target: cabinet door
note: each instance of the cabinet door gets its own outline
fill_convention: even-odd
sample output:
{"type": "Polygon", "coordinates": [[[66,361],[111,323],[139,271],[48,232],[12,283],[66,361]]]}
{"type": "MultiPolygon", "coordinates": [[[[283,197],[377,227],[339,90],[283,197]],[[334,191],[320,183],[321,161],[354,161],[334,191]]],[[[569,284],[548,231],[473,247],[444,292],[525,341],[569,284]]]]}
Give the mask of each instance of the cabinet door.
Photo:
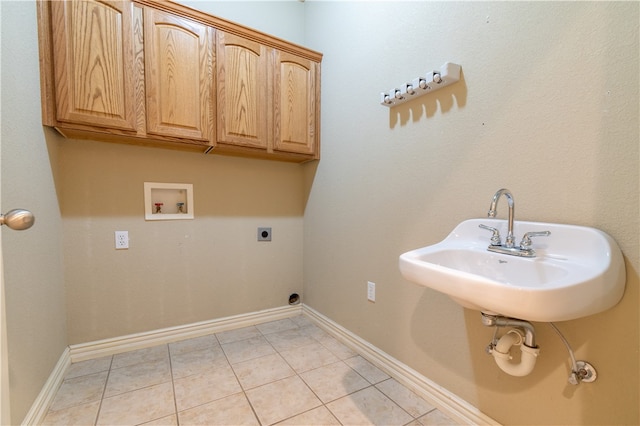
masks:
{"type": "Polygon", "coordinates": [[[212,40],[213,28],[164,12],[145,7],[144,20],[144,27],[147,122],[147,133],[194,140],[211,141],[213,133],[212,100],[212,40]]]}
{"type": "Polygon", "coordinates": [[[127,1],[75,0],[51,2],[52,26],[56,96],[56,116],[59,121],[117,129],[135,130],[136,119],[135,115],[134,56],[132,18],[133,4],[127,1]]]}
{"type": "Polygon", "coordinates": [[[275,137],[274,150],[305,154],[317,154],[317,118],[319,113],[317,103],[319,95],[317,88],[319,68],[317,63],[288,53],[276,51],[274,86],[274,129],[275,137]]]}
{"type": "Polygon", "coordinates": [[[266,149],[268,145],[267,96],[269,88],[267,75],[268,69],[267,49],[264,45],[230,34],[217,30],[216,62],[217,76],[217,141],[221,143],[262,148],[266,149]]]}

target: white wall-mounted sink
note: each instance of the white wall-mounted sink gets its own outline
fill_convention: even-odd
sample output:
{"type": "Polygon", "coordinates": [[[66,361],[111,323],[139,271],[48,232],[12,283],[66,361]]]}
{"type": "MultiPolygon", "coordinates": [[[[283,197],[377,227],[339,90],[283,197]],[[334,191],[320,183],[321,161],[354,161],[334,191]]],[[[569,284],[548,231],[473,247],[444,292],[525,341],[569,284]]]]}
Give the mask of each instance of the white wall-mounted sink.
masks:
{"type": "Polygon", "coordinates": [[[401,273],[407,280],[446,294],[461,305],[468,308],[525,320],[546,322],[570,320],[602,312],[616,305],[623,295],[626,279],[624,263],[621,251],[613,239],[605,233],[593,228],[559,224],[516,221],[513,226],[517,244],[525,232],[540,231],[551,231],[549,236],[534,238],[532,247],[537,257],[527,258],[487,251],[491,233],[478,227],[481,223],[498,229],[503,236],[507,234],[507,221],[489,218],[468,220],[461,223],[442,241],[436,244],[406,252],[400,256],[399,265],[401,273]]]}

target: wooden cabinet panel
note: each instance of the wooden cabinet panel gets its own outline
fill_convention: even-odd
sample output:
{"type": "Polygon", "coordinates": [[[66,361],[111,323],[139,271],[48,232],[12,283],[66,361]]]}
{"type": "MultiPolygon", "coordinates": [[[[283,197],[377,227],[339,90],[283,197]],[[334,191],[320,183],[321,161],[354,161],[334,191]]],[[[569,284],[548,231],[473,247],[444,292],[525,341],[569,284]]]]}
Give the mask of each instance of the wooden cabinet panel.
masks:
{"type": "Polygon", "coordinates": [[[317,148],[317,118],[319,114],[317,102],[319,95],[317,84],[318,64],[307,59],[283,52],[275,51],[276,59],[274,86],[274,115],[275,133],[274,150],[305,154],[316,154],[317,148]]]}
{"type": "Polygon", "coordinates": [[[212,103],[212,87],[213,83],[212,68],[213,29],[193,21],[151,8],[145,8],[144,20],[145,70],[147,121],[147,133],[206,141],[212,140],[213,130],[212,103]]]}
{"type": "Polygon", "coordinates": [[[82,1],[57,1],[51,3],[52,24],[56,97],[56,117],[60,121],[103,127],[131,130],[135,130],[136,121],[135,110],[134,56],[132,20],[133,4],[127,1],[80,0],[82,1]]]}
{"type": "Polygon", "coordinates": [[[268,73],[268,59],[266,46],[260,44],[235,35],[217,31],[216,37],[217,101],[217,142],[266,149],[268,145],[269,127],[267,119],[268,73]]]}
{"type": "Polygon", "coordinates": [[[40,56],[43,124],[55,128],[66,137],[81,138],[198,150],[216,148],[213,152],[299,162],[319,158],[319,88],[321,54],[251,29],[167,0],[37,0],[40,56]]]}

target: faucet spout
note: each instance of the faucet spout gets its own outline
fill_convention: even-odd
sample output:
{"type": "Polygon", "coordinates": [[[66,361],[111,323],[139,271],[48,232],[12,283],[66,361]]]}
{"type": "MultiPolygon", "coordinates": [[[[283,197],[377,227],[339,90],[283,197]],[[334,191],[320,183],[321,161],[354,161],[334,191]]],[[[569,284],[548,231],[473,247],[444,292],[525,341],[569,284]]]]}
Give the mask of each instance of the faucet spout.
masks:
{"type": "Polygon", "coordinates": [[[503,194],[507,199],[508,207],[509,208],[508,215],[508,231],[505,242],[504,247],[509,248],[514,247],[514,237],[513,233],[514,215],[515,204],[513,196],[509,190],[505,188],[502,188],[495,193],[492,200],[488,213],[488,217],[492,218],[496,216],[497,206],[498,202],[503,194]]]}

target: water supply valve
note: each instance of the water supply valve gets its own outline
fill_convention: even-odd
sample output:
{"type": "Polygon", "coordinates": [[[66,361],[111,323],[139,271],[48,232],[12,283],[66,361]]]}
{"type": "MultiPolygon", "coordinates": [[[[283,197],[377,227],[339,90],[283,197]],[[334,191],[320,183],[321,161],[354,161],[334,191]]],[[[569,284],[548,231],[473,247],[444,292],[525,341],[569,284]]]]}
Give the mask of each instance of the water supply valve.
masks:
{"type": "Polygon", "coordinates": [[[570,376],[568,380],[571,385],[577,385],[582,382],[587,383],[594,382],[597,378],[597,373],[595,369],[592,365],[585,361],[576,361],[577,371],[572,371],[570,376]]]}

